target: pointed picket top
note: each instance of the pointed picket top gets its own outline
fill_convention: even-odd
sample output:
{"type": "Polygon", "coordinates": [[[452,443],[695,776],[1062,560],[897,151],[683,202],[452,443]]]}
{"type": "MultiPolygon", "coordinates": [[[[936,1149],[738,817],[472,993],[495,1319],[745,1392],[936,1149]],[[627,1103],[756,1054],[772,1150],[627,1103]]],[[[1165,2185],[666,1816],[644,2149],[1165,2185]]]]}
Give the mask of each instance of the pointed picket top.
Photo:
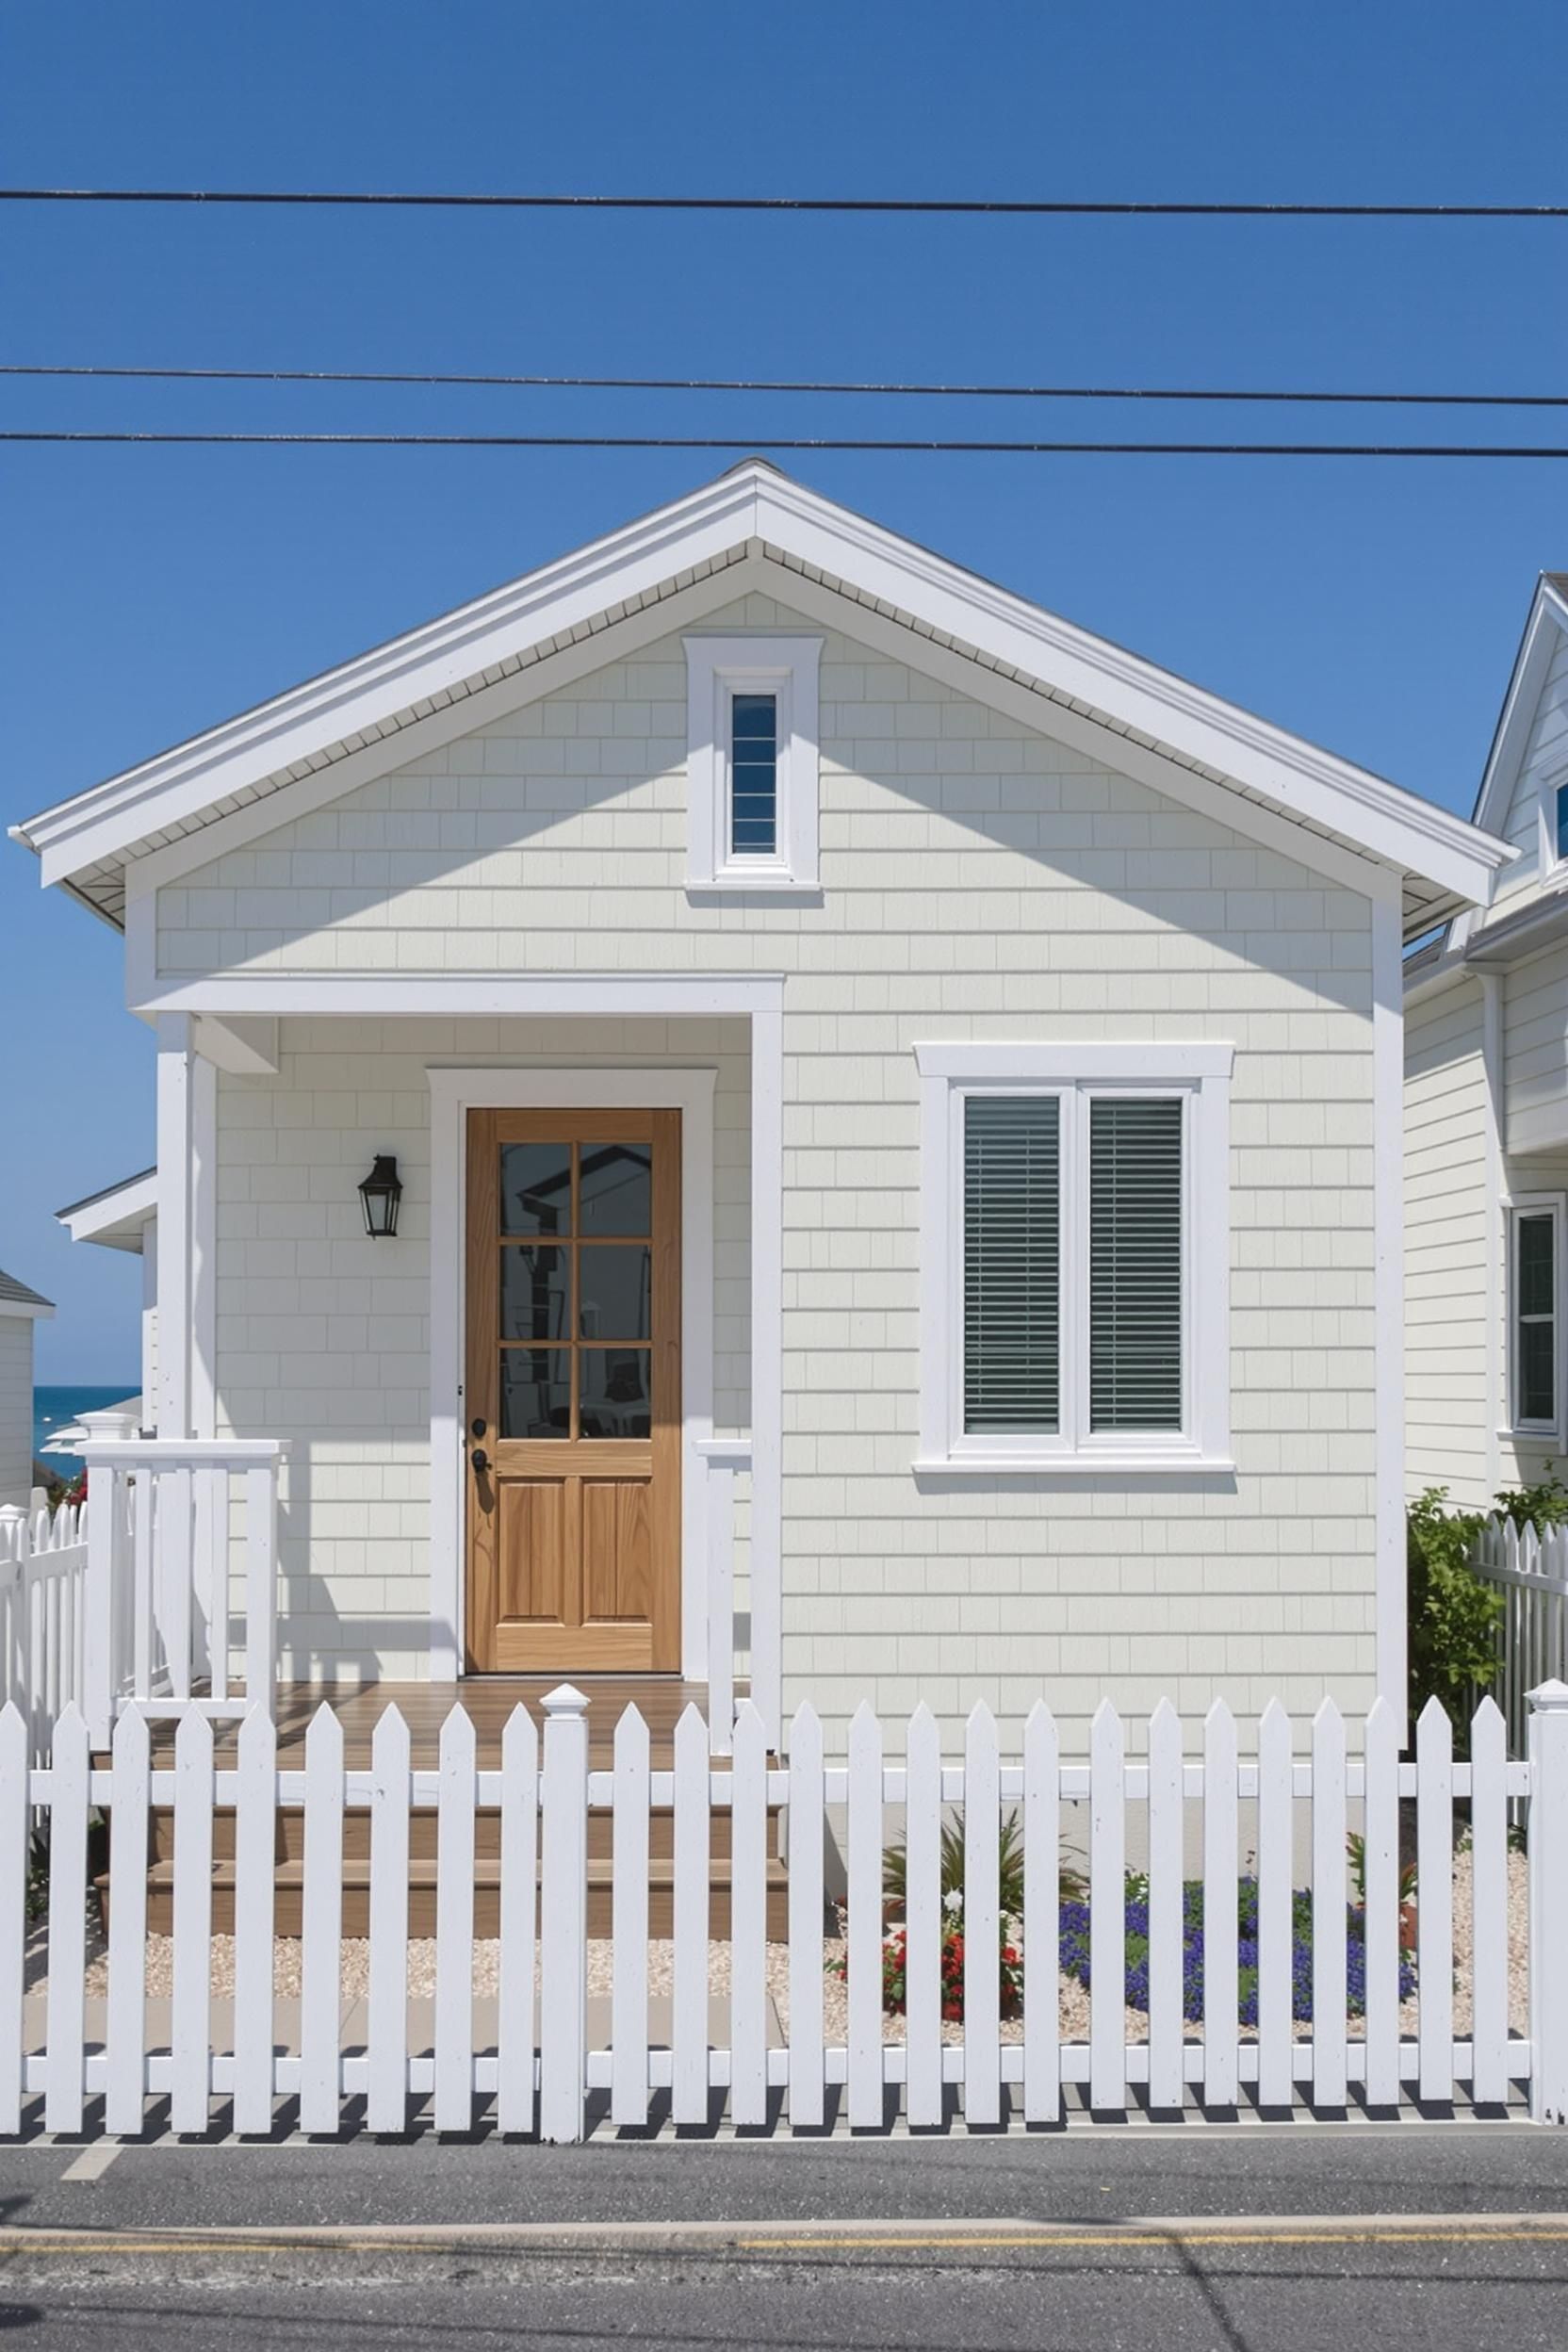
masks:
{"type": "Polygon", "coordinates": [[[743,1743],[760,1743],[759,1753],[764,1756],[767,1751],[766,1729],[760,1709],[748,1696],[736,1705],[732,1737],[737,1749],[743,1743]]]}
{"type": "Polygon", "coordinates": [[[909,1759],[936,1757],[939,1764],[941,1738],[940,1729],[931,1707],[922,1700],[908,1719],[906,1733],[906,1752],[909,1759]]]}
{"type": "Polygon", "coordinates": [[[588,1696],[570,1683],[564,1682],[543,1697],[539,1703],[548,1718],[585,1714],[589,1705],[588,1696]]]}
{"type": "MultiPolygon", "coordinates": [[[[1494,1725],[1500,1726],[1506,1739],[1506,1720],[1493,1696],[1488,1692],[1480,1700],[1472,1718],[1472,1739],[1479,1732],[1484,1736],[1492,1733],[1494,1725]]],[[[1564,1701],[1568,1704],[1568,1686],[1558,1686],[1564,1690],[1564,1701]]],[[[1378,1705],[1385,1705],[1384,1701],[1380,1698],[1378,1705]]]]}
{"type": "Polygon", "coordinates": [[[1394,1707],[1386,1693],[1379,1693],[1365,1716],[1365,1728],[1369,1733],[1376,1727],[1381,1731],[1385,1718],[1396,1722],[1394,1707]]]}
{"type": "MultiPolygon", "coordinates": [[[[331,1706],[323,1700],[318,1707],[307,1726],[304,1744],[307,1767],[318,1757],[329,1764],[342,1759],[343,1737],[340,1720],[331,1706]]],[[[187,1722],[196,1719],[188,1716],[187,1722]]]]}
{"type": "MultiPolygon", "coordinates": [[[[205,1715],[193,1708],[184,1714],[178,1723],[175,1739],[175,1762],[177,1770],[188,1765],[199,1767],[211,1761],[213,1744],[212,1724],[205,1715]]],[[[57,1737],[67,1729],[67,1715],[62,1715],[57,1726],[57,1737]]]]}
{"type": "Polygon", "coordinates": [[[519,1702],[514,1707],[502,1731],[501,1755],[503,1771],[535,1771],[537,1766],[538,1732],[531,1712],[519,1702]]]}
{"type": "Polygon", "coordinates": [[[1025,1737],[1054,1733],[1056,1727],[1054,1713],[1043,1697],[1037,1697],[1030,1708],[1025,1724],[1025,1737]]]}
{"type": "Polygon", "coordinates": [[[880,1721],[867,1699],[863,1699],[856,1709],[849,1725],[847,1743],[848,1754],[852,1761],[858,1757],[881,1759],[883,1736],[880,1721]]]}
{"type": "Polygon", "coordinates": [[[1292,1728],[1290,1716],[1278,1695],[1274,1695],[1267,1701],[1258,1720],[1260,1746],[1266,1736],[1276,1740],[1282,1737],[1280,1726],[1283,1726],[1283,1736],[1288,1746],[1291,1737],[1292,1728]]]}
{"type": "Polygon", "coordinates": [[[139,1708],[130,1708],[122,1712],[115,1725],[111,1742],[113,1765],[138,1769],[150,1754],[150,1727],[145,1714],[139,1708]]]}
{"type": "Polygon", "coordinates": [[[73,1737],[78,1728],[85,1730],[85,1719],[74,1700],[62,1709],[57,1719],[55,1728],[57,1737],[63,1732],[73,1737]]]}
{"type": "Polygon", "coordinates": [[[1340,1708],[1331,1694],[1325,1694],[1315,1713],[1313,1720],[1315,1742],[1318,1737],[1331,1738],[1335,1730],[1343,1737],[1344,1722],[1340,1708]]]}
{"type": "Polygon", "coordinates": [[[967,1734],[983,1736],[988,1732],[994,1736],[996,1728],[995,1717],[988,1703],[982,1699],[973,1704],[966,1720],[967,1734]]]}
{"type": "Polygon", "coordinates": [[[617,1720],[612,1741],[613,1761],[616,1767],[645,1761],[650,1752],[650,1738],[647,1723],[634,1703],[629,1703],[617,1720]]]}
{"type": "Polygon", "coordinates": [[[1206,1712],[1204,1719],[1205,1730],[1217,1732],[1225,1728],[1234,1731],[1234,1718],[1233,1710],[1223,1696],[1217,1696],[1206,1712]]]}
{"type": "Polygon", "coordinates": [[[372,1733],[371,1749],[372,1770],[379,1775],[384,1771],[407,1770],[411,1749],[409,1727],[400,1708],[393,1703],[386,1707],[378,1718],[372,1733]]]}
{"type": "Polygon", "coordinates": [[[1417,1720],[1417,1743],[1420,1748],[1440,1743],[1451,1743],[1452,1727],[1450,1718],[1435,1692],[1428,1700],[1417,1720]]]}
{"type": "Polygon", "coordinates": [[[674,1735],[674,1752],[678,1762],[700,1750],[705,1757],[709,1752],[709,1728],[703,1713],[694,1702],[689,1702],[682,1710],[676,1725],[674,1735]]]}
{"type": "Polygon", "coordinates": [[[1124,1734],[1121,1717],[1108,1697],[1102,1697],[1091,1717],[1089,1740],[1091,1756],[1113,1754],[1119,1756],[1123,1749],[1124,1734]]]}
{"type": "Polygon", "coordinates": [[[1174,1725],[1177,1741],[1182,1741],[1182,1721],[1168,1695],[1164,1695],[1156,1704],[1150,1716],[1150,1732],[1152,1740],[1157,1731],[1168,1738],[1171,1737],[1169,1726],[1174,1725]]]}
{"type": "Polygon", "coordinates": [[[801,1700],[792,1720],[789,1749],[790,1762],[813,1770],[821,1765],[824,1750],[824,1740],[820,1715],[808,1701],[801,1700]]]}
{"type": "Polygon", "coordinates": [[[917,1705],[908,1720],[908,1730],[912,1737],[918,1728],[923,1738],[927,1726],[936,1727],[936,1718],[928,1703],[923,1699],[917,1705]]]}

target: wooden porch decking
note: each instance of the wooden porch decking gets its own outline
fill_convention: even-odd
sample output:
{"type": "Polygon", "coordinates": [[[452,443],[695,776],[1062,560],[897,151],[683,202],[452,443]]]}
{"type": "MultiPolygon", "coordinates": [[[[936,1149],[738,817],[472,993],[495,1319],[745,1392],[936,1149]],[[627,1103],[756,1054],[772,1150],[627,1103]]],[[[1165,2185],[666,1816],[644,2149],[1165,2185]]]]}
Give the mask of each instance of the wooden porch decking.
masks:
{"type": "MultiPolygon", "coordinates": [[[[461,1704],[476,1726],[479,1768],[497,1769],[505,1724],[520,1703],[544,1731],[543,1700],[564,1677],[484,1676],[440,1684],[386,1681],[351,1688],[296,1682],[278,1685],[275,1706],[281,1768],[300,1769],[308,1725],[321,1704],[331,1705],[343,1726],[346,1769],[368,1767],[375,1723],[396,1703],[410,1728],[413,1769],[435,1768],[441,1726],[454,1707],[461,1704]]],[[[616,1675],[577,1679],[588,1702],[590,1770],[611,1767],[615,1725],[627,1707],[635,1703],[649,1726],[651,1769],[671,1770],[676,1723],[689,1703],[707,1712],[707,1689],[671,1676],[616,1675]]],[[[438,1826],[433,1809],[413,1812],[409,1824],[409,1936],[420,1939],[434,1935],[438,1826]]],[[[302,1920],[303,1818],[300,1810],[279,1810],[274,1875],[275,1933],[284,1938],[300,1936],[302,1920]]],[[[363,1809],[345,1812],[342,1864],[343,1936],[361,1938],[369,1932],[369,1819],[363,1809]]],[[[481,1808],[475,1818],[475,1935],[484,1938],[498,1935],[500,1856],[498,1812],[481,1808]]],[[[155,1934],[172,1933],[174,1865],[172,1807],[153,1808],[148,1861],[148,1928],[155,1934]]],[[[649,1935],[665,1938],[673,1933],[673,1811],[655,1805],[649,1819],[649,1935]]],[[[588,1934],[607,1938],[612,1929],[612,1819],[602,1809],[588,1814],[588,1934]]],[[[220,1812],[214,1819],[212,1933],[233,1933],[236,1895],[233,1814],[220,1812]]],[[[730,1839],[728,1816],[720,1812],[711,1819],[710,1845],[710,1934],[723,1940],[729,1934],[730,1839]]],[[[776,1807],[769,1815],[767,1912],[770,1937],[787,1934],[787,1886],[777,1849],[776,1807]]],[[[166,1718],[153,1723],[153,1756],[159,1767],[172,1765],[176,1724],[166,1718]]],[[[220,1764],[233,1765],[238,1725],[225,1722],[218,1727],[214,1748],[220,1764]]],[[[106,1914],[106,1876],[97,1882],[106,1914]]]]}

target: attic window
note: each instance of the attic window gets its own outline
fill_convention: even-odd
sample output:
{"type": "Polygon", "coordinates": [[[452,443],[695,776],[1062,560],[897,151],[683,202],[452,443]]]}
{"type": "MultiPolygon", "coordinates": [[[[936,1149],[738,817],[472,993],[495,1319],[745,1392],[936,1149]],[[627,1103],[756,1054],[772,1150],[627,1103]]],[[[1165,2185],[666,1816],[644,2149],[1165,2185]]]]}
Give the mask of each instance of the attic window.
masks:
{"type": "Polygon", "coordinates": [[[1560,861],[1568,859],[1568,782],[1557,786],[1555,796],[1555,843],[1557,858],[1560,861]]]}
{"type": "Polygon", "coordinates": [[[815,893],[818,878],[818,673],[822,640],[813,638],[689,636],[685,641],[688,673],[689,892],[697,895],[762,891],[815,893]]]}

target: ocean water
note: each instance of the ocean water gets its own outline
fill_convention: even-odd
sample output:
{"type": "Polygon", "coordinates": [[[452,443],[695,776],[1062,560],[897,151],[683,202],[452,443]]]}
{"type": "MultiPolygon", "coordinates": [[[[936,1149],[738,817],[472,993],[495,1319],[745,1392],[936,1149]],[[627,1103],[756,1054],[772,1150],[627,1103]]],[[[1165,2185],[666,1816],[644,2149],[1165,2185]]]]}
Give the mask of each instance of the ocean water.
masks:
{"type": "MultiPolygon", "coordinates": [[[[74,1422],[81,1413],[112,1406],[139,1393],[139,1381],[135,1380],[106,1385],[85,1384],[35,1386],[33,1396],[33,1446],[36,1459],[44,1441],[55,1431],[74,1422]]],[[[54,1455],[44,1458],[44,1466],[69,1479],[82,1465],[73,1455],[54,1455]]]]}

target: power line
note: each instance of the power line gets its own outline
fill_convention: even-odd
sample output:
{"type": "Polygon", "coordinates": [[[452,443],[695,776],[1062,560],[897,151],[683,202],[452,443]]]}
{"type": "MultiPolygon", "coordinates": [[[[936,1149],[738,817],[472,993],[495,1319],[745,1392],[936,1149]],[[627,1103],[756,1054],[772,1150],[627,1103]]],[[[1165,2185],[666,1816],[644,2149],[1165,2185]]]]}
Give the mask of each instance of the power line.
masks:
{"type": "Polygon", "coordinates": [[[1568,408],[1568,394],[1468,393],[1088,385],[602,376],[388,370],[350,370],[74,365],[0,364],[0,377],[282,384],[568,389],[1004,399],[1250,403],[1440,406],[1507,408],[1568,408]]]}
{"type": "Polygon", "coordinates": [[[1075,200],[938,199],[514,192],[386,191],[0,187],[0,202],[610,211],[858,214],[933,216],[1454,220],[1540,220],[1568,218],[1568,204],[1281,203],[1075,200]]]}
{"type": "Polygon", "coordinates": [[[286,446],[623,449],[1017,454],[1100,454],[1179,456],[1551,461],[1568,459],[1568,446],[1217,442],[763,436],[528,433],[476,433],[42,431],[0,430],[0,444],[182,446],[286,446]]]}

